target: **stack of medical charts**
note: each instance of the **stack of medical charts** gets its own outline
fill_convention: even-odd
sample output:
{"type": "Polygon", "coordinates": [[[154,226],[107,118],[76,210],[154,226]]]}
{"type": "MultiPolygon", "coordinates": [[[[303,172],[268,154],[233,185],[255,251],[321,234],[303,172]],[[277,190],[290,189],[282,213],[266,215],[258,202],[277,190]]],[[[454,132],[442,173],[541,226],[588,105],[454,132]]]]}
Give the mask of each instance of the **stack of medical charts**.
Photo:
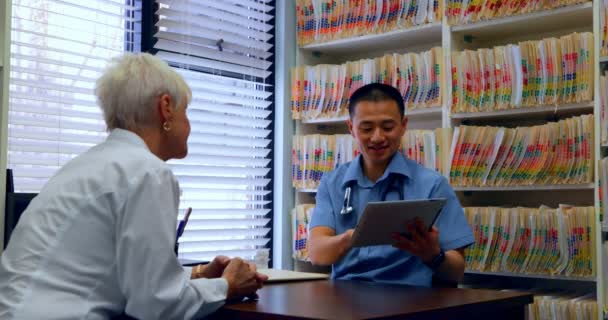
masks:
{"type": "Polygon", "coordinates": [[[366,84],[375,83],[382,83],[391,85],[401,91],[407,110],[421,109],[433,107],[441,107],[442,103],[441,79],[443,70],[442,63],[443,59],[441,47],[437,47],[421,53],[389,54],[373,59],[365,59],[338,65],[297,66],[291,70],[291,102],[292,118],[304,120],[342,117],[348,114],[348,101],[353,92],[366,84]]]}
{"type": "Polygon", "coordinates": [[[528,41],[487,49],[469,50],[453,53],[451,58],[452,68],[452,85],[451,108],[452,112],[486,112],[516,108],[579,103],[593,100],[594,76],[593,33],[575,33],[557,38],[549,38],[538,41],[528,41]]]}
{"type": "Polygon", "coordinates": [[[593,320],[598,319],[598,308],[597,299],[594,293],[581,293],[573,291],[559,290],[549,291],[540,289],[535,292],[533,303],[527,306],[526,315],[526,320],[543,320],[547,319],[578,320],[593,320]]]}
{"type": "Polygon", "coordinates": [[[454,25],[465,24],[479,21],[528,13],[545,10],[582,3],[589,2],[588,0],[556,0],[548,1],[534,0],[530,1],[510,0],[503,1],[495,0],[446,0],[446,7],[445,14],[450,25],[454,25]]]}
{"type": "Polygon", "coordinates": [[[402,138],[401,151],[406,157],[430,169],[437,170],[440,159],[437,154],[438,148],[435,132],[434,130],[408,130],[402,138]]]}
{"type": "Polygon", "coordinates": [[[327,135],[314,134],[312,135],[294,136],[292,148],[292,186],[299,189],[312,189],[317,188],[323,175],[340,165],[353,160],[358,153],[358,150],[352,136],[347,134],[327,135]]]}
{"type": "Polygon", "coordinates": [[[444,171],[444,164],[443,159],[447,159],[450,149],[448,148],[452,133],[452,128],[438,128],[433,130],[406,130],[405,134],[402,140],[400,151],[406,158],[410,159],[427,168],[443,173],[444,171]]]}
{"type": "Polygon", "coordinates": [[[470,187],[485,186],[507,186],[565,184],[581,184],[592,183],[594,176],[594,115],[583,115],[537,126],[509,128],[485,126],[460,126],[455,128],[450,150],[449,169],[450,183],[454,186],[470,187]]]}
{"type": "MultiPolygon", "coordinates": [[[[293,137],[292,162],[292,185],[298,189],[313,189],[317,188],[324,174],[334,169],[339,165],[353,160],[359,153],[357,146],[351,135],[326,135],[315,134],[311,135],[297,135],[293,137]]],[[[451,134],[451,129],[438,128],[434,130],[407,130],[402,138],[400,152],[408,158],[423,166],[436,171],[443,172],[444,165],[442,159],[446,158],[449,151],[446,141],[451,134]]]]}
{"type": "Polygon", "coordinates": [[[302,204],[295,207],[292,213],[293,231],[293,258],[303,261],[308,261],[308,237],[309,225],[315,205],[313,204],[302,204]]]}
{"type": "Polygon", "coordinates": [[[297,22],[296,26],[298,46],[302,46],[314,43],[318,43],[370,34],[379,34],[429,23],[441,23],[443,11],[441,5],[443,0],[344,0],[340,1],[330,0],[296,0],[296,6],[297,22]]]}
{"type": "Polygon", "coordinates": [[[595,273],[595,211],[593,207],[577,207],[562,205],[555,209],[542,206],[538,208],[529,208],[469,207],[465,208],[465,215],[474,232],[476,242],[465,250],[465,262],[467,270],[486,272],[500,272],[587,277],[593,277],[595,273]]]}

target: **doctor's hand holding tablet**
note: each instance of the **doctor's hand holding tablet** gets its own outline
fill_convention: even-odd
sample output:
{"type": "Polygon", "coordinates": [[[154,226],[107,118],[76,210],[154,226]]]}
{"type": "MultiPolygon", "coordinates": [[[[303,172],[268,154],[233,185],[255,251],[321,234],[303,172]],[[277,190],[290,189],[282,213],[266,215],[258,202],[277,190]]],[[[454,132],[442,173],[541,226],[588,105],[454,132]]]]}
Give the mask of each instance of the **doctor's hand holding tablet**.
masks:
{"type": "Polygon", "coordinates": [[[428,264],[442,252],[439,243],[439,231],[434,225],[447,199],[441,199],[385,201],[368,203],[358,224],[355,229],[351,229],[344,233],[344,237],[349,239],[350,247],[361,247],[377,245],[390,245],[419,257],[424,263],[428,264]]]}

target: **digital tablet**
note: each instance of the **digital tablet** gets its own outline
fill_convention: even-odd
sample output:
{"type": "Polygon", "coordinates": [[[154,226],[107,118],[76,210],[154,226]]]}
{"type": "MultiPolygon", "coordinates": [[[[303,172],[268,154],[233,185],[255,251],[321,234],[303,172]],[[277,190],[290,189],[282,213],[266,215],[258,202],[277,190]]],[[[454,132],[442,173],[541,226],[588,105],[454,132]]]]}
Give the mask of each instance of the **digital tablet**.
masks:
{"type": "Polygon", "coordinates": [[[356,228],[352,235],[353,247],[360,247],[378,245],[390,245],[396,242],[391,236],[392,233],[400,233],[409,238],[409,233],[406,226],[408,222],[413,221],[417,216],[421,219],[426,227],[430,229],[435,222],[447,200],[443,198],[438,198],[434,199],[412,200],[373,202],[368,203],[356,228]]]}

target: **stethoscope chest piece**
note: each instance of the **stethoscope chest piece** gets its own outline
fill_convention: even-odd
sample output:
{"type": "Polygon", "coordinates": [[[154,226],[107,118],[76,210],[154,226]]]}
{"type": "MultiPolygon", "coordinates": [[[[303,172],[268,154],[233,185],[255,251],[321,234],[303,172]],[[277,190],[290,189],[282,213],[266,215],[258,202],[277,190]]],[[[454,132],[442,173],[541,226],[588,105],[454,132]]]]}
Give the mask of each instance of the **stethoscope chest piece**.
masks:
{"type": "Polygon", "coordinates": [[[350,214],[353,210],[353,208],[351,202],[351,197],[352,187],[350,186],[348,186],[345,192],[343,204],[342,208],[340,212],[343,215],[350,214]]]}

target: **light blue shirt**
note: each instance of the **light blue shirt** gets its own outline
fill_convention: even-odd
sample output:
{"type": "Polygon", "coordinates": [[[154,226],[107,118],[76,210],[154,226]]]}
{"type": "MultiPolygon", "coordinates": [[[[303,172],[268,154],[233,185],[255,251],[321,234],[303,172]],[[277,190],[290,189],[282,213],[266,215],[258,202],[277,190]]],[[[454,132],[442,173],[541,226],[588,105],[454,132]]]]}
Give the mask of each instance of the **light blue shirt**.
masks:
{"type": "MultiPolygon", "coordinates": [[[[310,228],[321,226],[333,228],[337,235],[355,227],[369,201],[381,201],[383,194],[389,189],[385,200],[399,200],[400,196],[391,182],[389,175],[401,175],[404,200],[439,198],[446,198],[447,202],[435,224],[439,231],[440,246],[446,251],[468,246],[474,242],[474,237],[457,197],[445,178],[435,171],[425,168],[397,153],[392,159],[382,177],[375,182],[370,181],[363,173],[361,165],[362,157],[358,156],[354,161],[342,165],[323,176],[316,197],[316,205],[311,219],[310,228]],[[340,214],[344,201],[344,194],[349,185],[352,186],[351,202],[354,212],[344,215],[340,214]]],[[[332,279],[362,280],[425,286],[430,286],[433,273],[419,258],[389,245],[351,248],[344,257],[332,266],[332,279]]]]}

